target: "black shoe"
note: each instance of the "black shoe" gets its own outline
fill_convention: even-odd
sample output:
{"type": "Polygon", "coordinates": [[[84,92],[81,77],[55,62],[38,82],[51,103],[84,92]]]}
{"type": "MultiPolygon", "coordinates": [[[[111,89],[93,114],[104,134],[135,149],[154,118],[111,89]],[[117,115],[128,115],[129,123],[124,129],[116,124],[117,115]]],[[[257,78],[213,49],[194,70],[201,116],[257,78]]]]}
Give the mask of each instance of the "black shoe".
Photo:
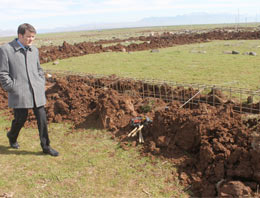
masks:
{"type": "Polygon", "coordinates": [[[43,153],[48,154],[52,156],[58,156],[59,154],[57,151],[49,146],[47,148],[43,149],[43,153]]]}
{"type": "Polygon", "coordinates": [[[7,136],[9,140],[9,143],[11,148],[18,149],[20,147],[17,141],[12,141],[10,137],[9,138],[9,133],[8,131],[7,136]]]}

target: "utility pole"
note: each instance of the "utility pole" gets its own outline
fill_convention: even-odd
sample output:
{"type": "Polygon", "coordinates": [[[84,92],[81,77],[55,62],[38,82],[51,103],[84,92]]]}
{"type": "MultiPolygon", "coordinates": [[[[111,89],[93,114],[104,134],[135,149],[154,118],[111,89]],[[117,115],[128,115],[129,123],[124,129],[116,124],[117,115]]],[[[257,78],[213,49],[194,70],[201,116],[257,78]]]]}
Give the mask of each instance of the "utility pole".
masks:
{"type": "Polygon", "coordinates": [[[238,7],[237,18],[237,28],[236,28],[238,31],[239,22],[240,18],[239,20],[240,16],[239,13],[239,9],[238,7]]]}

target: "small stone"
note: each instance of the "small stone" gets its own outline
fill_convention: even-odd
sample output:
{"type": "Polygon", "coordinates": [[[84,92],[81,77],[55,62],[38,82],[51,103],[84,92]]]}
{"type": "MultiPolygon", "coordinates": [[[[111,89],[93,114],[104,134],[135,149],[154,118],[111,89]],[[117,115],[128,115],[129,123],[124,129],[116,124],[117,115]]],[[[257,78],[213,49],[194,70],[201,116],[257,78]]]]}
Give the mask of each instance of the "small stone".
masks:
{"type": "Polygon", "coordinates": [[[240,54],[240,52],[234,50],[233,49],[232,54],[240,54]]]}
{"type": "Polygon", "coordinates": [[[55,65],[59,64],[59,61],[57,60],[53,62],[53,65],[55,65]]]}
{"type": "Polygon", "coordinates": [[[255,56],[258,54],[255,52],[249,52],[249,54],[247,55],[255,56]]]}
{"type": "Polygon", "coordinates": [[[159,53],[159,50],[157,49],[153,49],[149,52],[154,53],[159,53]]]}
{"type": "Polygon", "coordinates": [[[223,51],[224,54],[232,54],[232,51],[223,51]]]}

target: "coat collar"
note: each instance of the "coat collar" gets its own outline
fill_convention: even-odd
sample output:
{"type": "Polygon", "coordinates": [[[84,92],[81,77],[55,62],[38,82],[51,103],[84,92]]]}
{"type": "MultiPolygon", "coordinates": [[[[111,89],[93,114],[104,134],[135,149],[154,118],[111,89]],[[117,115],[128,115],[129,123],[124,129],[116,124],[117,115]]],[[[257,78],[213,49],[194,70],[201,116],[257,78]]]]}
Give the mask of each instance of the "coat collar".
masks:
{"type": "MultiPolygon", "coordinates": [[[[17,39],[14,39],[14,40],[10,42],[10,45],[16,50],[14,51],[19,51],[21,49],[25,49],[21,47],[21,46],[17,41],[17,39]]],[[[30,46],[28,50],[31,51],[32,51],[32,49],[30,46]]]]}

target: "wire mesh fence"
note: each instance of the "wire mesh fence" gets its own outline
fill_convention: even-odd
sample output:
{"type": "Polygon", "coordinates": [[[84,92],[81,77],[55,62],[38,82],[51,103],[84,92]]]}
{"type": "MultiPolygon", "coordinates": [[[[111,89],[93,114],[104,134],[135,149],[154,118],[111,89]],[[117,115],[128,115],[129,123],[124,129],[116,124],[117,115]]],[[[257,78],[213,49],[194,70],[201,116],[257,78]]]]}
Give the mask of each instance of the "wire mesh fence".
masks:
{"type": "Polygon", "coordinates": [[[260,114],[260,90],[254,90],[223,86],[215,85],[209,85],[190,83],[179,83],[171,81],[154,80],[148,79],[125,78],[112,75],[109,76],[103,75],[69,72],[61,72],[46,70],[47,73],[51,73],[60,76],[78,76],[82,77],[87,85],[97,88],[111,88],[122,94],[126,94],[133,97],[138,96],[145,98],[149,97],[154,98],[159,98],[167,102],[178,101],[183,105],[180,107],[193,108],[199,104],[204,103],[214,106],[223,105],[232,105],[234,111],[241,113],[260,114]]]}

